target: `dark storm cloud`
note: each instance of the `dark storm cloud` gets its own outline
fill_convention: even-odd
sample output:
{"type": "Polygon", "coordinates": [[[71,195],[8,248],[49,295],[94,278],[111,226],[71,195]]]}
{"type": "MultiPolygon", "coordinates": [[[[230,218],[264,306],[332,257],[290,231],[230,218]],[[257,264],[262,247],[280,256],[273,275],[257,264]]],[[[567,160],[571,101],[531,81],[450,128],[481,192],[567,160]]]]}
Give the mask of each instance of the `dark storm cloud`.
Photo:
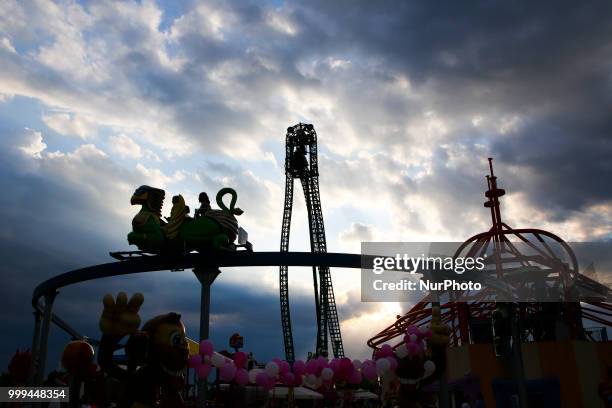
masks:
{"type": "Polygon", "coordinates": [[[569,2],[525,2],[481,1],[466,3],[447,1],[433,3],[421,2],[384,2],[380,3],[347,1],[333,2],[295,3],[293,15],[303,28],[301,35],[306,45],[318,51],[321,46],[337,49],[368,51],[368,55],[377,55],[385,59],[385,65],[406,70],[414,79],[422,81],[432,78],[447,81],[475,80],[479,83],[490,81],[497,83],[499,79],[521,82],[534,75],[538,78],[548,78],[552,72],[554,77],[577,64],[576,57],[591,55],[609,44],[611,5],[603,1],[583,3],[569,2]]]}
{"type": "Polygon", "coordinates": [[[538,124],[528,127],[515,138],[513,143],[504,140],[494,144],[494,151],[499,152],[499,157],[502,161],[517,166],[522,169],[517,182],[540,208],[545,209],[558,220],[563,220],[567,214],[567,210],[577,210],[589,205],[608,202],[612,197],[612,193],[604,181],[612,179],[612,123],[595,123],[577,128],[568,123],[567,118],[560,116],[550,120],[556,125],[538,124]]]}
{"type": "MultiPolygon", "coordinates": [[[[523,119],[515,134],[501,135],[495,131],[489,134],[491,154],[498,157],[501,164],[517,166],[522,177],[517,183],[535,205],[561,220],[569,211],[612,199],[612,190],[604,188],[597,181],[612,178],[612,154],[610,108],[612,100],[612,79],[609,72],[612,62],[612,5],[608,2],[452,2],[432,3],[420,2],[328,2],[292,4],[294,20],[301,22],[301,44],[313,52],[342,52],[370,58],[378,57],[386,70],[405,73],[417,88],[428,89],[425,104],[447,118],[458,121],[466,116],[509,113],[523,119]]],[[[449,139],[461,139],[461,135],[452,130],[449,139]]],[[[469,138],[462,143],[468,148],[474,144],[469,138]]],[[[406,137],[400,134],[398,144],[406,137]]]]}

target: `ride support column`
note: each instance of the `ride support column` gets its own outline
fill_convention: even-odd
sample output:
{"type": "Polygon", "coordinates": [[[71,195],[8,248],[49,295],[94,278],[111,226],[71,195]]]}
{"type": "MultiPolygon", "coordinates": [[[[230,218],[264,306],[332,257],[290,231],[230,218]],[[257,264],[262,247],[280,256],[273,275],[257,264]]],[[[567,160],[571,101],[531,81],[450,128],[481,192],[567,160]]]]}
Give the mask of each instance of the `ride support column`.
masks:
{"type": "Polygon", "coordinates": [[[55,291],[44,295],[45,301],[44,315],[43,317],[41,338],[38,355],[38,362],[36,372],[36,385],[42,385],[44,378],[48,347],[48,343],[52,316],[52,309],[55,298],[59,292],[55,291]]]}
{"type": "MultiPolygon", "coordinates": [[[[209,338],[210,308],[210,289],[212,284],[220,273],[220,269],[213,267],[196,267],[192,270],[201,284],[200,320],[200,330],[199,328],[200,341],[204,340],[209,338]]],[[[198,378],[198,399],[197,406],[200,408],[205,408],[206,406],[207,382],[198,378]]]]}
{"type": "Polygon", "coordinates": [[[35,323],[31,352],[31,357],[30,368],[28,376],[28,385],[34,385],[35,378],[37,372],[38,364],[40,342],[42,313],[38,310],[35,310],[33,314],[34,315],[35,323]]]}

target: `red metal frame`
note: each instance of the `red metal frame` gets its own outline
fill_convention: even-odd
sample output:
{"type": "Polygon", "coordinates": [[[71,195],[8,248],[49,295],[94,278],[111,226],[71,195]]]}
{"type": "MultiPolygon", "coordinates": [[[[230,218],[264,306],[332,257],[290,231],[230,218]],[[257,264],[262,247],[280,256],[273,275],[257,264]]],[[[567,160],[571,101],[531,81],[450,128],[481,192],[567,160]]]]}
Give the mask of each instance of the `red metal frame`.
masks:
{"type": "MultiPolygon", "coordinates": [[[[528,267],[534,263],[553,267],[557,273],[554,277],[567,295],[572,285],[601,285],[579,273],[576,256],[568,244],[555,234],[536,228],[513,229],[501,220],[499,198],[505,194],[505,190],[497,188],[497,178],[493,172],[492,159],[489,159],[490,174],[487,178],[488,190],[484,193],[488,200],[483,205],[491,210],[492,227],[487,231],[470,237],[457,250],[454,256],[477,256],[485,252],[491,244],[494,248],[493,253],[500,254],[504,251],[514,255],[514,261],[528,267]],[[562,263],[549,245],[549,241],[563,248],[569,262],[562,263]],[[529,246],[537,255],[524,255],[515,247],[517,242],[529,246]]],[[[442,321],[450,326],[450,346],[457,346],[470,343],[469,328],[469,317],[489,318],[496,307],[489,290],[484,289],[473,295],[466,293],[460,293],[465,302],[447,302],[440,305],[442,321]]],[[[399,342],[394,347],[401,345],[408,325],[427,326],[431,319],[432,298],[429,294],[406,314],[398,318],[395,322],[367,341],[368,346],[376,350],[383,344],[399,338],[399,342]]],[[[572,303],[564,303],[566,309],[564,315],[568,316],[568,324],[572,337],[577,338],[579,329],[574,322],[586,319],[612,328],[612,304],[602,301],[593,300],[592,302],[572,303]]],[[[497,254],[495,266],[498,278],[504,278],[505,272],[501,256],[497,254]]],[[[521,303],[524,313],[529,314],[537,313],[538,303],[521,303]]],[[[516,285],[522,285],[530,281],[526,279],[516,285]]]]}

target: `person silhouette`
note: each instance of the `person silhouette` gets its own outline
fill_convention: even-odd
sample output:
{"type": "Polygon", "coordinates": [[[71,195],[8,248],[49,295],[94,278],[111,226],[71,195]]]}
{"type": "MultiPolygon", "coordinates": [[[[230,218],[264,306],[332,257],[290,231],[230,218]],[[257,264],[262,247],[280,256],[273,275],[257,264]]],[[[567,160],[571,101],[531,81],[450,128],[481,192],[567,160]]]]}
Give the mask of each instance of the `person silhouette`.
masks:
{"type": "Polygon", "coordinates": [[[200,206],[195,212],[195,217],[197,218],[203,216],[207,211],[211,210],[210,200],[206,192],[202,192],[199,194],[198,201],[200,202],[200,206]]]}

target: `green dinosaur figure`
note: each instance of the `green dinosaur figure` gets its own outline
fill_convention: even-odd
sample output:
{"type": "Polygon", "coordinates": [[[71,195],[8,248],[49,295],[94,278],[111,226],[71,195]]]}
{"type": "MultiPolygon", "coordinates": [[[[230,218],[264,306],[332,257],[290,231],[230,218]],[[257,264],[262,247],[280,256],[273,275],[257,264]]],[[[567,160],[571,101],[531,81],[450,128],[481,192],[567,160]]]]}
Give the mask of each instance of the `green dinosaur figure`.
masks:
{"type": "Polygon", "coordinates": [[[242,210],[235,207],[237,196],[235,190],[228,188],[221,189],[215,197],[220,210],[209,209],[200,213],[194,218],[188,217],[188,210],[181,195],[174,196],[171,215],[165,223],[161,218],[161,211],[165,194],[164,190],[159,189],[148,186],[141,186],[134,193],[131,199],[131,205],[141,205],[141,211],[132,219],[132,231],[128,235],[128,243],[135,245],[142,251],[155,253],[199,250],[204,250],[212,248],[216,250],[226,247],[236,239],[238,234],[238,224],[235,216],[242,214],[242,210]],[[224,203],[222,198],[229,193],[232,197],[229,209],[224,203]]]}

